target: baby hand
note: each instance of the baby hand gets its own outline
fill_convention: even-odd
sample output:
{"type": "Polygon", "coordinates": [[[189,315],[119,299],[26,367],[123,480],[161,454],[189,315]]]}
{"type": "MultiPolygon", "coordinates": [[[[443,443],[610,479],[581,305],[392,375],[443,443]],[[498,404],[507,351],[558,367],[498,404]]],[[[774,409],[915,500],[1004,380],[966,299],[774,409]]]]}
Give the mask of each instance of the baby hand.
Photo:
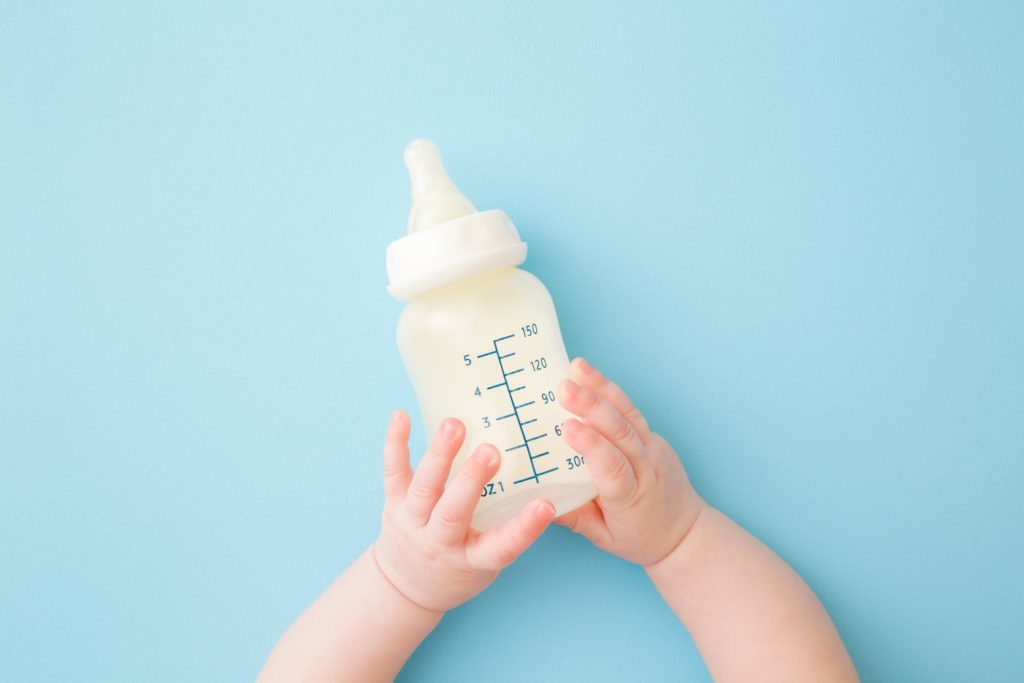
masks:
{"type": "Polygon", "coordinates": [[[563,428],[564,438],[571,448],[585,457],[598,497],[555,521],[583,535],[597,546],[624,559],[646,566],[656,563],[677,547],[695,522],[704,504],[690,483],[681,462],[672,448],[663,438],[650,430],[646,420],[621,389],[582,359],[577,357],[570,366],[570,378],[563,381],[558,388],[559,402],[568,410],[583,420],[568,419],[563,428]]]}
{"type": "Polygon", "coordinates": [[[373,554],[383,575],[404,596],[421,607],[440,612],[453,608],[479,593],[496,578],[500,570],[509,565],[538,538],[551,522],[555,513],[553,505],[546,500],[537,500],[526,506],[517,516],[500,527],[482,534],[470,528],[471,519],[483,487],[497,472],[500,462],[498,450],[489,444],[481,444],[446,488],[445,484],[455,457],[465,439],[465,427],[453,417],[445,420],[414,474],[410,466],[408,443],[410,420],[406,413],[397,411],[389,424],[384,453],[385,501],[381,532],[373,547],[373,554]]]}

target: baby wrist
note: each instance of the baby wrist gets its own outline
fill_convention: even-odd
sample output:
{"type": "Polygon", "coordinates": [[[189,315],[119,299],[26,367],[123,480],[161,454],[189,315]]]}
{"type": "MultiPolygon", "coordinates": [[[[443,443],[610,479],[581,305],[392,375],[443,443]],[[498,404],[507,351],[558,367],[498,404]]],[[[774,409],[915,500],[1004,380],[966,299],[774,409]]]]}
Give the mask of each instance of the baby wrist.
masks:
{"type": "Polygon", "coordinates": [[[439,610],[427,607],[412,598],[395,583],[383,568],[377,554],[377,544],[375,540],[368,549],[367,553],[372,570],[384,590],[395,596],[412,608],[427,615],[440,619],[447,611],[439,610]]]}
{"type": "Polygon", "coordinates": [[[698,526],[710,507],[703,499],[697,496],[696,509],[684,531],[671,548],[660,557],[652,562],[643,565],[648,574],[667,564],[673,564],[674,560],[685,554],[688,549],[687,539],[693,537],[693,532],[698,526]]]}

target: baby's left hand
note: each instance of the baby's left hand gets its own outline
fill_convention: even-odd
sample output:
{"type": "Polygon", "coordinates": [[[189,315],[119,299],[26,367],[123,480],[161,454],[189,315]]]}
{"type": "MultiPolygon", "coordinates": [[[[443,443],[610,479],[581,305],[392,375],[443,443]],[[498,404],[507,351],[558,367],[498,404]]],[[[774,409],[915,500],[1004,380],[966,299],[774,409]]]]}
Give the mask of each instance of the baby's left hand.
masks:
{"type": "Polygon", "coordinates": [[[503,526],[482,534],[470,528],[471,519],[483,487],[497,472],[500,462],[499,452],[489,444],[479,446],[447,488],[445,484],[453,461],[465,438],[465,427],[456,419],[446,418],[414,474],[410,466],[408,443],[410,420],[406,413],[398,411],[391,418],[384,451],[385,502],[381,532],[372,549],[381,572],[400,593],[421,607],[440,612],[453,608],[479,593],[540,536],[554,518],[554,506],[546,500],[534,501],[503,526]]]}

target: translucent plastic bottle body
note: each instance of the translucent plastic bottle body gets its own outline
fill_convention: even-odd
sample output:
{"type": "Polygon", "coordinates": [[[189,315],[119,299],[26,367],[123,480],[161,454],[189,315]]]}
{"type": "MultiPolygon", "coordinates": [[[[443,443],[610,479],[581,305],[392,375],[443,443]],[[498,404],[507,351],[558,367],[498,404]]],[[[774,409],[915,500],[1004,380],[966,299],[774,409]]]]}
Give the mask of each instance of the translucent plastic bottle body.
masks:
{"type": "Polygon", "coordinates": [[[458,281],[411,298],[398,323],[398,346],[416,393],[429,434],[435,432],[444,417],[455,416],[465,423],[468,435],[451,471],[453,477],[478,443],[493,443],[503,456],[497,476],[483,488],[472,526],[483,532],[511,518],[531,500],[542,497],[554,502],[558,515],[570,511],[595,496],[585,462],[561,439],[562,424],[569,415],[555,400],[555,388],[568,374],[568,360],[551,297],[537,277],[516,268],[506,267],[458,281]]]}

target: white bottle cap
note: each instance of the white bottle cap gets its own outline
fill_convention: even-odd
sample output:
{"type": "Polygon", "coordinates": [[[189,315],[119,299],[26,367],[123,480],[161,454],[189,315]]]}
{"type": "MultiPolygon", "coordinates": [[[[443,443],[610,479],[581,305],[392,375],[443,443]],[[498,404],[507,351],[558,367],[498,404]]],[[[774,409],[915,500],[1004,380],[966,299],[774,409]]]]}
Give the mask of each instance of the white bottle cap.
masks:
{"type": "Polygon", "coordinates": [[[406,148],[405,157],[412,188],[412,199],[408,226],[410,234],[391,243],[387,249],[388,292],[396,298],[404,300],[454,281],[501,267],[519,265],[525,261],[527,248],[514,225],[502,210],[478,211],[456,188],[445,171],[436,144],[426,140],[415,140],[406,148]]]}

